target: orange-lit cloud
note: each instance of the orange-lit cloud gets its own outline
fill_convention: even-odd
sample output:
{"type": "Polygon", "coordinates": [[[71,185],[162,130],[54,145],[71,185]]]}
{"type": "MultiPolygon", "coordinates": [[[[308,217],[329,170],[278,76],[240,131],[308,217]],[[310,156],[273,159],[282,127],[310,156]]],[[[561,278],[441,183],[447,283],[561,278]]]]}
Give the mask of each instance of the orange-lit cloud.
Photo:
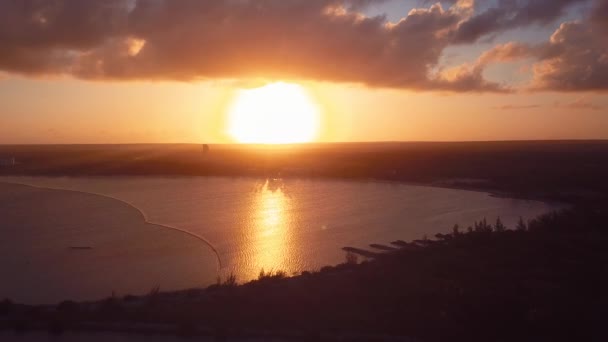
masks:
{"type": "MultiPolygon", "coordinates": [[[[605,37],[593,29],[587,33],[593,37],[583,41],[575,36],[575,26],[598,27],[606,20],[589,18],[589,23],[565,24],[553,37],[564,37],[558,41],[553,39],[543,47],[531,47],[516,43],[496,47],[469,64],[448,67],[440,65],[440,59],[447,46],[468,43],[515,27],[552,22],[574,4],[592,0],[499,0],[496,6],[476,13],[476,2],[472,0],[452,0],[447,8],[438,3],[412,10],[396,23],[389,23],[384,16],[369,17],[361,13],[365,6],[382,0],[293,0],[279,1],[227,0],[223,1],[113,0],[100,1],[64,0],[60,1],[8,0],[0,2],[0,71],[25,74],[32,76],[51,74],[69,75],[85,79],[118,80],[142,79],[165,80],[237,79],[303,79],[366,84],[370,86],[421,90],[470,91],[509,91],[508,86],[484,79],[483,72],[487,64],[531,56],[540,59],[534,67],[536,88],[566,90],[607,89],[605,37]],[[593,59],[575,53],[582,43],[593,50],[593,59]],[[594,74],[591,80],[580,78],[590,67],[594,74]]],[[[604,0],[598,8],[606,8],[604,0]]]]}
{"type": "Polygon", "coordinates": [[[547,24],[552,22],[562,16],[565,12],[567,8],[575,4],[587,2],[588,0],[504,0],[498,0],[496,6],[489,8],[468,20],[461,23],[454,36],[454,43],[472,43],[487,35],[491,35],[514,28],[528,26],[534,24],[547,24]]]}
{"type": "Polygon", "coordinates": [[[608,90],[608,29],[592,23],[570,22],[561,25],[559,29],[552,35],[550,41],[542,46],[534,53],[539,54],[539,61],[533,66],[534,76],[532,87],[536,89],[548,89],[566,91],[573,91],[588,90],[593,91],[608,90]]]}
{"type": "Polygon", "coordinates": [[[570,91],[608,91],[608,0],[601,0],[596,2],[590,16],[583,21],[573,21],[562,23],[546,42],[538,44],[528,44],[513,42],[498,45],[485,52],[471,65],[457,66],[455,70],[464,69],[469,70],[469,74],[476,75],[481,75],[487,66],[494,63],[505,63],[528,58],[536,61],[530,66],[532,79],[527,88],[533,90],[570,91]]]}

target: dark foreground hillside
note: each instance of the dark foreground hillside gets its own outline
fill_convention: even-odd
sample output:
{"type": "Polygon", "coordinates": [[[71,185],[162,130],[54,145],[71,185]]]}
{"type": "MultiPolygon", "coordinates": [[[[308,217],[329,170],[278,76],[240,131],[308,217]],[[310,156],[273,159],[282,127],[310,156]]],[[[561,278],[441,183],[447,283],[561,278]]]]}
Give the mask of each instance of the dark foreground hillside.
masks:
{"type": "Polygon", "coordinates": [[[190,335],[216,336],[222,340],[238,336],[281,336],[301,340],[379,340],[398,335],[417,341],[607,341],[608,335],[604,322],[608,314],[608,213],[603,206],[588,207],[543,216],[527,224],[521,224],[513,230],[505,230],[500,222],[491,224],[480,222],[475,227],[454,229],[454,233],[411,242],[394,241],[395,251],[382,253],[373,259],[357,263],[354,254],[349,254],[345,264],[290,278],[279,272],[261,274],[259,280],[237,286],[238,279],[229,278],[205,290],[197,289],[175,293],[163,293],[156,290],[143,297],[110,298],[96,303],[65,302],[54,308],[19,306],[6,301],[0,307],[1,326],[6,329],[43,329],[58,334],[66,330],[115,330],[190,335]]]}

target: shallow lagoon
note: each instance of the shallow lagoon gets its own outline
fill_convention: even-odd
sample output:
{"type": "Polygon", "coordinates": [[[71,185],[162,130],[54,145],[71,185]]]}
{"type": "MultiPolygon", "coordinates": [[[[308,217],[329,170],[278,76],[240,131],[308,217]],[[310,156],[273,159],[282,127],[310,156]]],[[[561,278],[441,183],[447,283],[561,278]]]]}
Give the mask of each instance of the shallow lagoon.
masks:
{"type": "Polygon", "coordinates": [[[557,207],[543,202],[493,197],[487,193],[391,183],[325,180],[182,177],[178,178],[127,177],[92,178],[2,177],[0,181],[31,185],[38,188],[0,184],[1,252],[0,271],[15,275],[0,285],[0,296],[28,303],[53,303],[67,298],[81,300],[102,298],[110,295],[143,294],[158,285],[162,291],[209,285],[218,278],[234,272],[239,282],[255,278],[261,270],[282,270],[290,274],[344,262],[343,246],[368,248],[371,243],[387,244],[396,239],[410,240],[449,231],[456,222],[463,228],[484,217],[493,222],[499,215],[507,226],[514,227],[519,217],[531,218],[557,207]],[[72,249],[75,245],[91,249],[72,249]]]}

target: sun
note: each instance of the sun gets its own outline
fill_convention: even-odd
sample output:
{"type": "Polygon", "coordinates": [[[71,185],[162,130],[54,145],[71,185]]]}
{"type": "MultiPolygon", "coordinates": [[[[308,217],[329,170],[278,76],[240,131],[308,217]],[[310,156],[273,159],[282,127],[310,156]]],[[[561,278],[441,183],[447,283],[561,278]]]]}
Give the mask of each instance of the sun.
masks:
{"type": "Polygon", "coordinates": [[[302,86],[296,84],[277,82],[258,88],[243,90],[239,91],[228,113],[228,132],[232,138],[241,143],[270,144],[282,144],[312,142],[316,137],[319,129],[320,111],[306,91],[302,86]]]}

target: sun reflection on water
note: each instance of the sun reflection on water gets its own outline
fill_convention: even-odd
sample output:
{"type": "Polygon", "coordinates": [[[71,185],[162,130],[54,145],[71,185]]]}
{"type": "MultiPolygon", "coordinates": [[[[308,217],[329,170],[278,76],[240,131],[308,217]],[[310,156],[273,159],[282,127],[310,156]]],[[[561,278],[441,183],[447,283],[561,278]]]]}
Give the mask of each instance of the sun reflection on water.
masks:
{"type": "Polygon", "coordinates": [[[283,221],[284,200],[282,192],[280,190],[272,192],[265,189],[261,196],[259,206],[259,212],[262,218],[262,225],[259,227],[262,233],[261,235],[265,237],[275,235],[281,228],[283,221]]]}
{"type": "Polygon", "coordinates": [[[289,246],[291,237],[290,232],[289,205],[289,198],[285,195],[281,181],[278,180],[268,179],[255,196],[254,213],[255,217],[252,228],[254,229],[253,236],[255,240],[255,252],[253,253],[251,263],[257,266],[257,271],[263,270],[267,271],[289,271],[290,267],[291,253],[289,246]]]}

